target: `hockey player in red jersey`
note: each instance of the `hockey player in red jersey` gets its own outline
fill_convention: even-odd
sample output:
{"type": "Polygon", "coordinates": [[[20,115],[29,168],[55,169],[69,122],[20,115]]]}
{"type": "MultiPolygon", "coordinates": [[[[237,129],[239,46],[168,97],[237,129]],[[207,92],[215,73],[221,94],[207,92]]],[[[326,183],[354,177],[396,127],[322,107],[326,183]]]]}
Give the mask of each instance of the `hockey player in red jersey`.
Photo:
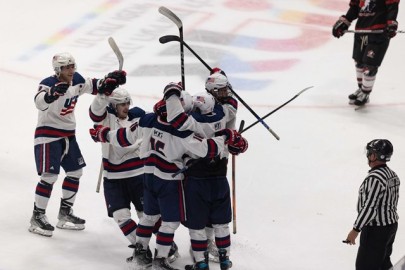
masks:
{"type": "Polygon", "coordinates": [[[398,8],[400,0],[351,0],[349,4],[349,8],[346,15],[342,15],[334,25],[332,31],[333,36],[338,38],[344,35],[353,21],[357,19],[355,30],[381,30],[381,33],[358,33],[354,35],[353,58],[355,62],[356,73],[358,88],[354,93],[349,95],[349,103],[358,106],[362,106],[369,102],[369,96],[373,88],[377,72],[383,60],[390,43],[390,39],[395,37],[398,26],[397,20],[398,8]]]}
{"type": "Polygon", "coordinates": [[[126,83],[126,71],[115,71],[108,74],[102,79],[83,78],[76,70],[76,61],[70,53],[57,53],[52,60],[52,64],[55,74],[42,80],[34,99],[38,112],[38,120],[35,133],[34,147],[36,166],[40,180],[36,187],[34,209],[30,224],[29,231],[35,233],[46,236],[52,236],[54,228],[49,222],[45,213],[52,190],[62,167],[66,174],[62,184],[62,195],[57,227],[63,229],[84,230],[86,221],[74,215],[72,209],[79,187],[79,180],[82,175],[82,168],[86,165],[77,142],[75,134],[76,123],[74,112],[79,96],[86,93],[93,94],[110,95],[118,85],[126,83]]]}

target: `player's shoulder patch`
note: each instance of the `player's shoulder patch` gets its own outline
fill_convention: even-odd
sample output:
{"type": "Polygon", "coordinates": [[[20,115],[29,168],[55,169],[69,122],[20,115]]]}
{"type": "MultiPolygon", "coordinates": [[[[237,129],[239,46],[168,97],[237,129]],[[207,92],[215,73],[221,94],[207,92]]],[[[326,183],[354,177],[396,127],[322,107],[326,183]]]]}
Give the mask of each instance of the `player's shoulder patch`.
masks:
{"type": "Polygon", "coordinates": [[[128,120],[130,121],[134,119],[135,118],[139,118],[145,115],[146,114],[144,110],[138,107],[134,107],[130,109],[128,113],[128,120]]]}
{"type": "Polygon", "coordinates": [[[83,76],[77,72],[75,72],[73,76],[72,86],[73,84],[73,86],[78,84],[82,84],[85,83],[85,80],[83,76]]]}
{"type": "Polygon", "coordinates": [[[44,85],[50,87],[54,86],[55,84],[59,82],[59,81],[55,75],[48,77],[44,79],[40,82],[40,85],[44,85]]]}

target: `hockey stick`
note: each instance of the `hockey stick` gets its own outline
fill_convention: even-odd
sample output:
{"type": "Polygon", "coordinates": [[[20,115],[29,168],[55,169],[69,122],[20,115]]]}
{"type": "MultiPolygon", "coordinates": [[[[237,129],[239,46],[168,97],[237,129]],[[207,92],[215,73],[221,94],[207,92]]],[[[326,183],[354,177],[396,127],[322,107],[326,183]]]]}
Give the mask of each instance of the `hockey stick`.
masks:
{"type": "MultiPolygon", "coordinates": [[[[385,30],[380,29],[378,30],[348,30],[344,31],[344,33],[348,33],[361,34],[381,34],[385,32],[385,30]]],[[[397,30],[396,33],[405,33],[405,30],[397,30]]]]}
{"type": "Polygon", "coordinates": [[[121,71],[123,67],[123,65],[124,59],[122,54],[114,39],[111,37],[109,37],[108,40],[109,44],[111,48],[115,54],[118,60],[119,64],[119,71],[121,71]]]}
{"type": "MultiPolygon", "coordinates": [[[[299,92],[292,98],[275,109],[260,119],[264,119],[271,115],[289,103],[295,99],[301,94],[307,90],[311,88],[313,88],[313,86],[311,86],[305,88],[299,92]]],[[[195,159],[197,160],[193,160],[190,164],[185,166],[181,169],[174,173],[172,175],[173,178],[179,174],[182,173],[199,161],[201,159],[195,159]]],[[[240,133],[242,133],[246,131],[258,123],[259,123],[259,120],[258,120],[246,128],[240,131],[240,133]]]]}
{"type": "MultiPolygon", "coordinates": [[[[261,118],[262,119],[264,119],[271,115],[289,103],[295,99],[302,93],[307,90],[313,87],[314,86],[310,86],[305,88],[299,92],[292,98],[275,109],[261,118]]],[[[240,133],[242,133],[246,131],[258,123],[260,122],[258,121],[257,121],[253,123],[246,128],[241,131],[240,133]]]]}
{"type": "MultiPolygon", "coordinates": [[[[235,155],[232,155],[232,203],[233,229],[233,234],[236,234],[237,230],[236,221],[236,159],[235,155]]],[[[242,119],[239,127],[238,132],[242,132],[244,125],[245,121],[243,120],[242,119]]]]}
{"type": "MultiPolygon", "coordinates": [[[[119,64],[119,71],[121,71],[123,67],[123,65],[124,59],[122,54],[114,39],[112,37],[108,37],[108,42],[111,48],[115,54],[118,60],[119,64]]],[[[97,193],[99,193],[101,185],[101,181],[103,174],[104,167],[103,166],[103,161],[101,161],[101,163],[98,180],[96,190],[97,193]]],[[[108,157],[108,147],[107,149],[107,159],[108,157]]]]}
{"type": "MultiPolygon", "coordinates": [[[[175,41],[177,41],[184,44],[189,51],[210,71],[212,71],[212,68],[194,51],[185,41],[181,39],[177,36],[172,35],[168,35],[160,38],[159,39],[160,43],[164,44],[168,42],[175,41]]],[[[258,120],[278,141],[280,138],[256,113],[232,88],[229,88],[232,93],[258,120]]]]}
{"type": "MultiPolygon", "coordinates": [[[[179,37],[180,41],[183,41],[183,24],[182,22],[177,15],[175,15],[172,11],[167,8],[163,6],[162,6],[158,9],[161,14],[165,16],[173,22],[175,23],[179,30],[179,37]]],[[[180,42],[180,53],[181,73],[182,85],[183,89],[187,89],[185,87],[185,77],[184,58],[184,47],[183,42],[180,42]]]]}

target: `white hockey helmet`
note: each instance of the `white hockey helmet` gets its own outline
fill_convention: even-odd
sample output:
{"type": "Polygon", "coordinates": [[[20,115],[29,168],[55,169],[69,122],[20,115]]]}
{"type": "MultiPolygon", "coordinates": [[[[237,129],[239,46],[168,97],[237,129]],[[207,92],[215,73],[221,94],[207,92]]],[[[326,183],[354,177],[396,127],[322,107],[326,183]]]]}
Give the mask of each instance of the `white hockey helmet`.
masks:
{"type": "Polygon", "coordinates": [[[229,88],[231,87],[226,76],[218,72],[211,74],[206,80],[205,87],[208,92],[212,94],[215,98],[219,99],[224,98],[231,96],[231,92],[229,88]]]}
{"type": "Polygon", "coordinates": [[[119,87],[117,88],[116,88],[108,98],[109,101],[114,107],[119,104],[128,103],[132,104],[132,99],[129,93],[126,89],[119,87]]]}
{"type": "Polygon", "coordinates": [[[193,108],[193,100],[191,96],[188,92],[185,91],[181,91],[181,93],[180,100],[184,110],[186,113],[190,112],[193,108]]]}
{"type": "Polygon", "coordinates": [[[65,66],[67,66],[73,64],[76,71],[77,66],[75,62],[75,60],[71,54],[67,52],[62,52],[64,53],[58,53],[54,55],[52,61],[52,65],[56,75],[59,76],[61,71],[61,68],[65,66]]]}
{"type": "Polygon", "coordinates": [[[194,95],[193,96],[193,103],[194,109],[198,108],[202,115],[203,114],[208,114],[212,112],[213,112],[215,104],[215,99],[210,93],[206,92],[201,92],[194,95]]]}

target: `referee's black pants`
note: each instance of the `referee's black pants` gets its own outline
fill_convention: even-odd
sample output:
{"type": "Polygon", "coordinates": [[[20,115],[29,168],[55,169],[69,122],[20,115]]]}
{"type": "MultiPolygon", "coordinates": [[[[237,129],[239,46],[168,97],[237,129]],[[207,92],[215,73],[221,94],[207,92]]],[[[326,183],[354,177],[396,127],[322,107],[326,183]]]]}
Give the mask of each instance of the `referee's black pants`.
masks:
{"type": "Polygon", "coordinates": [[[395,238],[396,233],[398,226],[398,222],[390,225],[384,226],[366,226],[362,229],[360,237],[360,244],[357,255],[356,262],[356,270],[387,270],[391,268],[392,264],[390,258],[392,252],[392,248],[395,238]]]}

